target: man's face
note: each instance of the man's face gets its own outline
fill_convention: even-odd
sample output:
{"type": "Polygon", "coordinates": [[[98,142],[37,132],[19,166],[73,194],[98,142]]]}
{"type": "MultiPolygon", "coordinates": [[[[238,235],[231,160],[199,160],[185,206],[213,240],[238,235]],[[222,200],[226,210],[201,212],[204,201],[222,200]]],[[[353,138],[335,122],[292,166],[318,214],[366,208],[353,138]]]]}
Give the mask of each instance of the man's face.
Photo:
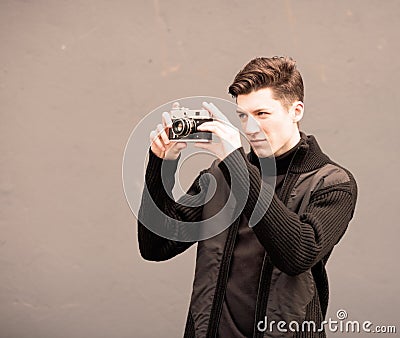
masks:
{"type": "Polygon", "coordinates": [[[269,88],[264,88],[245,95],[240,95],[237,97],[238,111],[238,115],[242,125],[243,130],[247,136],[252,148],[258,157],[278,156],[289,150],[296,145],[300,138],[297,122],[301,119],[303,112],[303,104],[300,100],[293,104],[289,111],[283,107],[280,101],[274,99],[272,90],[269,88]]]}

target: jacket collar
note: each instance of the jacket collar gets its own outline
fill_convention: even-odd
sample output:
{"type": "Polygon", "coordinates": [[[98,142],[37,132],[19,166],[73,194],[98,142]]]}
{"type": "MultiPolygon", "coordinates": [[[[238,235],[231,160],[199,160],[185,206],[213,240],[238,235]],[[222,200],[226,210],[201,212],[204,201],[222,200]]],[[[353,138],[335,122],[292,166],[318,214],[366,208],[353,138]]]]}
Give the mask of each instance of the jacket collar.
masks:
{"type": "MultiPolygon", "coordinates": [[[[292,163],[288,170],[293,173],[303,173],[315,170],[331,162],[328,156],[323,153],[317,142],[317,141],[313,135],[307,135],[303,132],[300,132],[301,139],[300,144],[293,158],[292,163]]],[[[247,156],[249,161],[254,164],[258,163],[258,159],[256,155],[252,149],[247,156]]]]}

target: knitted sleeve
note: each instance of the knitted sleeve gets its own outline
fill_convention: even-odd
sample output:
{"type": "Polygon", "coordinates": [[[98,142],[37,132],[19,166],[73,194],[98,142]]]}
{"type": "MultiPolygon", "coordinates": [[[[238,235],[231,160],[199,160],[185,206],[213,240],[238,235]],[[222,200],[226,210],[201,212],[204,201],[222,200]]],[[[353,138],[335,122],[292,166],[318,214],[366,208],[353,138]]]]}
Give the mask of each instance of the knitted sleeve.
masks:
{"type": "MultiPolygon", "coordinates": [[[[175,160],[163,160],[154,155],[150,149],[149,160],[145,176],[145,187],[143,191],[141,204],[138,216],[138,237],[139,249],[142,256],[145,260],[160,261],[167,260],[183,252],[196,242],[188,241],[178,241],[166,238],[157,234],[151,230],[158,229],[162,231],[168,228],[168,233],[172,235],[179,231],[183,231],[174,221],[196,222],[201,219],[202,207],[202,199],[204,199],[204,188],[201,177],[206,170],[202,171],[195,180],[185,195],[177,202],[172,198],[172,192],[175,182],[175,173],[179,159],[175,160]],[[187,206],[188,205],[198,205],[193,207],[187,206]]],[[[185,238],[182,233],[180,238],[185,238]]]]}
{"type": "Polygon", "coordinates": [[[275,195],[273,187],[262,183],[259,170],[248,161],[242,148],[228,155],[219,165],[227,181],[231,183],[233,195],[240,196],[248,195],[243,212],[248,220],[255,216],[259,221],[255,224],[250,224],[257,237],[270,256],[272,263],[282,271],[290,275],[299,274],[309,269],[329,253],[343,235],[353,215],[357,192],[356,183],[350,175],[350,181],[318,190],[312,194],[309,204],[302,214],[297,214],[288,209],[279,198],[275,195]],[[236,168],[229,173],[227,167],[236,168]],[[243,159],[246,164],[244,168],[243,159]]]}

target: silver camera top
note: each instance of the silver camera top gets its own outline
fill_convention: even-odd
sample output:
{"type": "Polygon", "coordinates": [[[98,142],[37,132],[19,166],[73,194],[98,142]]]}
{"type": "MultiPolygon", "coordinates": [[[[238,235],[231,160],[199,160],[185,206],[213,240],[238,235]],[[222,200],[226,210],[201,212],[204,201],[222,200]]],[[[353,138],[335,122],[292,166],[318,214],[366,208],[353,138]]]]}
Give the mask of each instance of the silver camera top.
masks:
{"type": "Polygon", "coordinates": [[[172,119],[185,118],[196,118],[194,119],[210,118],[211,116],[209,112],[205,109],[192,110],[184,107],[181,107],[177,108],[173,108],[170,112],[170,114],[172,119]]]}

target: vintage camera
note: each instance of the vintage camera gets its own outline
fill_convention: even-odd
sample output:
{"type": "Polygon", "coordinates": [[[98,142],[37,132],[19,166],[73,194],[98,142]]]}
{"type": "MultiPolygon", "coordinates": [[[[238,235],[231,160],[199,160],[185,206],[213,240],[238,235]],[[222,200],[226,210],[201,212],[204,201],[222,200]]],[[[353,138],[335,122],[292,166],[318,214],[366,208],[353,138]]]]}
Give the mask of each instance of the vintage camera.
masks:
{"type": "Polygon", "coordinates": [[[170,113],[172,122],[172,126],[169,130],[169,138],[171,141],[198,142],[208,142],[212,141],[212,133],[207,131],[198,131],[197,128],[205,122],[213,121],[208,111],[204,109],[196,110],[192,110],[182,107],[178,107],[180,108],[172,109],[170,113]]]}

